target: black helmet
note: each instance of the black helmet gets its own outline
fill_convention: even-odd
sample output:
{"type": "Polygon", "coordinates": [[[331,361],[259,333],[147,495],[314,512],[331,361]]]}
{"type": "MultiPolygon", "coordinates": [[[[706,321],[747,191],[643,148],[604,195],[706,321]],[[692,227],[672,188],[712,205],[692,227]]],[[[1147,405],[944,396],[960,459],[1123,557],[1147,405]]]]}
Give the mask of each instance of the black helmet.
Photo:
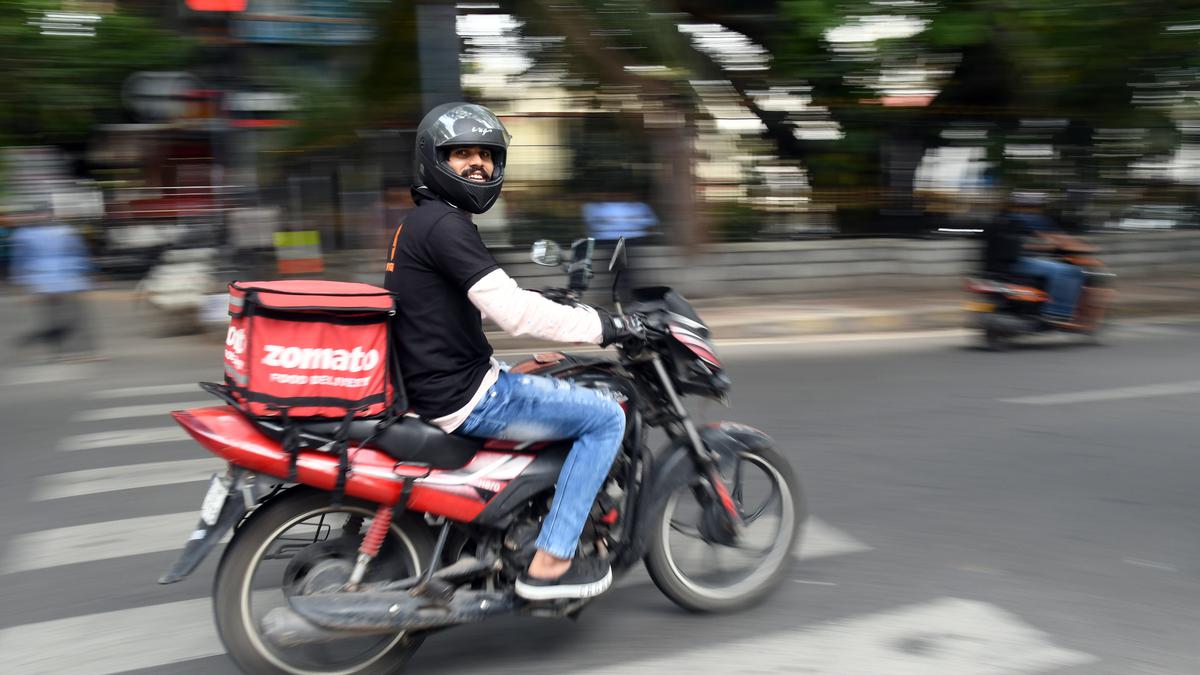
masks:
{"type": "Polygon", "coordinates": [[[415,152],[418,180],[451,204],[475,214],[485,213],[499,197],[503,183],[506,152],[510,136],[500,120],[485,107],[466,103],[447,103],[434,108],[422,120],[417,131],[415,152]],[[452,171],[447,162],[450,150],[455,147],[479,145],[491,149],[494,169],[489,181],[480,183],[468,180],[452,171]]]}

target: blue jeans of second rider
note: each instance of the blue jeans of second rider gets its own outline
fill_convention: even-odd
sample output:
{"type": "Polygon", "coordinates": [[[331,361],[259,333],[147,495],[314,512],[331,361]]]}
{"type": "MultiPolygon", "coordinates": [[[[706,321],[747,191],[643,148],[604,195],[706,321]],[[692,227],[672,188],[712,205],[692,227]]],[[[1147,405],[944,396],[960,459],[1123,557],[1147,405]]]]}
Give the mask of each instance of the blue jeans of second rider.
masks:
{"type": "Polygon", "coordinates": [[[460,434],[514,441],[575,440],[557,479],[555,495],[536,542],[539,549],[559,558],[573,558],[591,507],[610,470],[624,436],[625,415],[619,404],[606,392],[575,385],[563,380],[502,371],[496,382],[458,430],[460,434]]]}
{"type": "Polygon", "coordinates": [[[1020,274],[1045,278],[1049,300],[1043,312],[1049,318],[1065,319],[1072,316],[1085,279],[1082,269],[1069,263],[1037,257],[1024,257],[1019,260],[1013,270],[1020,274]]]}

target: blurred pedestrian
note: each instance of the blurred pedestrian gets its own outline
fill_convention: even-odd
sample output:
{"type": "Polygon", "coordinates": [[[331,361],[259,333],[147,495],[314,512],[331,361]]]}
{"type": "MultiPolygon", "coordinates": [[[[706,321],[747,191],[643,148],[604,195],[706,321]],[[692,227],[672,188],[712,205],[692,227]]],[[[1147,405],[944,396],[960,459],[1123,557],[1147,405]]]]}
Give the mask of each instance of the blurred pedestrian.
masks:
{"type": "MultiPolygon", "coordinates": [[[[598,254],[595,258],[601,267],[606,266],[617,241],[624,236],[627,246],[635,247],[644,242],[652,236],[659,222],[651,207],[627,193],[598,193],[582,207],[582,213],[589,235],[596,239],[598,254]]],[[[628,298],[630,289],[637,287],[635,270],[630,263],[623,272],[619,290],[622,297],[628,298]]]]}
{"type": "Polygon", "coordinates": [[[91,278],[92,266],[83,239],[73,227],[54,220],[50,202],[43,198],[33,198],[24,203],[14,219],[15,230],[11,237],[11,252],[10,277],[13,283],[24,288],[40,305],[41,321],[37,328],[20,339],[20,348],[43,343],[56,358],[91,358],[96,356],[94,341],[88,320],[83,294],[92,288],[91,278]]]}

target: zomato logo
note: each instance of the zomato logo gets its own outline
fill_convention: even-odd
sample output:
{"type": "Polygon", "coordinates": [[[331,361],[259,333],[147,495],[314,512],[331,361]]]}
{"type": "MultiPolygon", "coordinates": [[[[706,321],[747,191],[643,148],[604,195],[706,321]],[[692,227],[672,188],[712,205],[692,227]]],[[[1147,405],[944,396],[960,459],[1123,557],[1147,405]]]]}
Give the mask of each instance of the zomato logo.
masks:
{"type": "Polygon", "coordinates": [[[235,353],[240,354],[244,353],[246,346],[246,339],[244,330],[231,325],[228,330],[225,343],[227,347],[231,348],[235,353]]]}
{"type": "Polygon", "coordinates": [[[264,365],[290,369],[342,371],[354,373],[372,370],[378,366],[380,361],[379,351],[373,349],[365,352],[358,346],[352,350],[321,348],[308,348],[288,347],[277,345],[264,345],[265,355],[261,361],[264,365]]]}

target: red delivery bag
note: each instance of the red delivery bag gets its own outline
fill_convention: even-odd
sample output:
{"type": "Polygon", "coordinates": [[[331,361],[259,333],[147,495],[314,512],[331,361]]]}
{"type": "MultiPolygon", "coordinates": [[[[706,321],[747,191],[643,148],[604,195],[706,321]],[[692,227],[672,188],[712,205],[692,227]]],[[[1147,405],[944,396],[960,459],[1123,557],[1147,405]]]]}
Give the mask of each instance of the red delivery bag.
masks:
{"type": "Polygon", "coordinates": [[[225,381],[232,395],[248,414],[259,417],[377,417],[393,411],[400,388],[399,374],[389,358],[389,327],[396,308],[390,291],[366,284],[316,280],[282,280],[265,282],[232,282],[229,287],[230,322],[225,345],[225,381]]]}

